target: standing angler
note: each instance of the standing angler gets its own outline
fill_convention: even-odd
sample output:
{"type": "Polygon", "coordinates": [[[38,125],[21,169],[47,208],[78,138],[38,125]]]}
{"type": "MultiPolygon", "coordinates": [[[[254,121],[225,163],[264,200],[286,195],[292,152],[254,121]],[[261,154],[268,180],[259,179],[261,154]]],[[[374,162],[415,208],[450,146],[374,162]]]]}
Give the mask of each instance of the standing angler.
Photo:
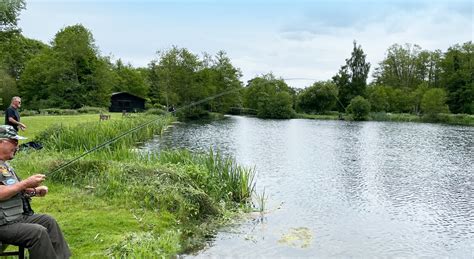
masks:
{"type": "Polygon", "coordinates": [[[29,203],[30,197],[36,196],[43,197],[48,193],[48,187],[41,185],[46,176],[42,174],[33,175],[21,181],[7,161],[13,159],[18,149],[18,139],[26,139],[18,135],[12,126],[6,125],[0,125],[0,241],[5,243],[24,246],[29,250],[30,258],[34,259],[53,258],[69,258],[71,254],[69,248],[55,219],[50,216],[42,214],[35,214],[31,208],[29,203]]]}
{"type": "Polygon", "coordinates": [[[21,98],[17,96],[16,96],[12,98],[11,105],[6,109],[5,114],[5,124],[11,126],[17,131],[20,129],[24,130],[26,129],[26,125],[20,122],[20,116],[18,110],[21,106],[21,98]]]}

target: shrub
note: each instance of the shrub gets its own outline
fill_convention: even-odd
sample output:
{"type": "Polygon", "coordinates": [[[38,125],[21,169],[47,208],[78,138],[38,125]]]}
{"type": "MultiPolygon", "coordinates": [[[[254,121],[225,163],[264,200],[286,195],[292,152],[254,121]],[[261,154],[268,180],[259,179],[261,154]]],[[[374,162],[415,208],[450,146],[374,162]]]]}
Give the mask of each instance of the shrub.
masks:
{"type": "Polygon", "coordinates": [[[349,113],[353,115],[354,120],[363,120],[367,119],[370,112],[371,107],[370,102],[361,96],[355,96],[351,101],[348,107],[348,109],[349,113]]]}
{"type": "Polygon", "coordinates": [[[80,113],[76,110],[70,109],[49,108],[47,109],[40,109],[40,114],[43,115],[76,115],[80,113]]]}
{"type": "Polygon", "coordinates": [[[107,112],[107,108],[101,107],[96,107],[84,106],[76,110],[82,114],[97,114],[107,112]]]}
{"type": "Polygon", "coordinates": [[[20,113],[21,116],[31,116],[38,115],[39,113],[38,111],[34,110],[22,110],[20,113]]]}

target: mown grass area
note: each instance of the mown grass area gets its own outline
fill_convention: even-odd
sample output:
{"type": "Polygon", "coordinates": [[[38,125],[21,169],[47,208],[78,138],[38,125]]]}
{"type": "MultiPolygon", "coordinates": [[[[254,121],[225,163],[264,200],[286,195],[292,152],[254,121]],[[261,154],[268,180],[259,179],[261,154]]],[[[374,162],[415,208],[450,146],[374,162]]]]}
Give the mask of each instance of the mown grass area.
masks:
{"type": "Polygon", "coordinates": [[[162,133],[175,118],[163,116],[138,116],[130,118],[113,118],[109,121],[98,122],[98,115],[78,115],[74,116],[46,116],[28,117],[25,121],[29,127],[25,133],[32,140],[40,140],[46,148],[38,151],[32,150],[20,151],[12,163],[17,172],[24,178],[35,173],[48,173],[67,161],[120,133],[149,122],[153,122],[110,145],[92,153],[68,167],[53,174],[48,174],[46,184],[51,192],[44,198],[34,198],[33,207],[37,213],[46,213],[54,216],[59,222],[69,243],[75,258],[101,258],[108,257],[127,258],[145,258],[168,257],[202,247],[206,238],[218,225],[232,217],[234,213],[250,209],[250,197],[253,191],[253,170],[240,167],[233,159],[225,158],[211,151],[207,154],[196,154],[185,151],[164,151],[158,154],[147,154],[133,151],[137,142],[144,141],[162,133]],[[61,122],[53,125],[50,121],[61,122]]]}

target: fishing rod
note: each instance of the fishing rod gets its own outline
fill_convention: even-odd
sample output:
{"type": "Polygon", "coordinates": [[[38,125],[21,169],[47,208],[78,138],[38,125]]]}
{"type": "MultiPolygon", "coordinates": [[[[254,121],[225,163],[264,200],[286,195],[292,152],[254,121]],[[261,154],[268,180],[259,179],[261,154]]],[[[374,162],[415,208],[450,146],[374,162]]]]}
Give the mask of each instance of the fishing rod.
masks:
{"type": "MultiPolygon", "coordinates": [[[[70,165],[89,154],[108,145],[129,134],[159,120],[161,118],[157,118],[144,123],[131,129],[120,134],[113,138],[102,143],[74,158],[60,165],[53,170],[44,174],[46,175],[51,175],[65,168],[70,165]]],[[[174,110],[173,113],[207,102],[225,95],[242,90],[243,88],[238,88],[220,93],[203,99],[195,102],[192,102],[187,105],[178,108],[178,109],[174,110]]],[[[164,114],[170,114],[172,112],[168,111],[164,114]]]]}

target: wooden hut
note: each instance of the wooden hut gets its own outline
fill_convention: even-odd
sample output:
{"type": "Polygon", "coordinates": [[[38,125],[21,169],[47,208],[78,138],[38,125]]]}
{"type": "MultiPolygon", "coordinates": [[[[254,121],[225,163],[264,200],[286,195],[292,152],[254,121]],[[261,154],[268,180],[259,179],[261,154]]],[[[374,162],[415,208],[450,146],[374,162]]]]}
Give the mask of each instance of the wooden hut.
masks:
{"type": "Polygon", "coordinates": [[[117,93],[112,93],[111,100],[111,105],[109,109],[110,112],[124,112],[122,111],[131,112],[136,112],[143,111],[145,108],[145,99],[141,97],[136,96],[126,92],[115,92],[117,93]]]}

